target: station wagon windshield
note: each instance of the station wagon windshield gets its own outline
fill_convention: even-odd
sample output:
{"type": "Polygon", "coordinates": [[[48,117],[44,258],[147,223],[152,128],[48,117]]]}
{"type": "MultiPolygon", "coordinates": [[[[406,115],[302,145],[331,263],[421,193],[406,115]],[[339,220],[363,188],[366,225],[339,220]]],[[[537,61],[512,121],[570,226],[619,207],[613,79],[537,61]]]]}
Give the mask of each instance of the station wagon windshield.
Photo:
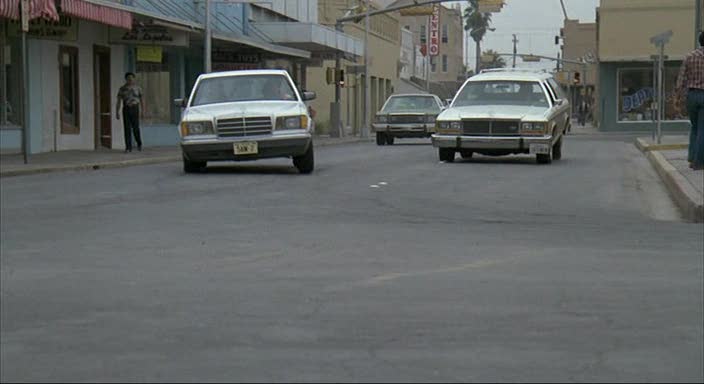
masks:
{"type": "Polygon", "coordinates": [[[251,101],[292,101],[296,100],[295,93],[292,88],[286,77],[279,75],[253,75],[241,76],[236,76],[209,78],[201,80],[198,85],[191,105],[195,106],[220,103],[251,101]]]}
{"type": "Polygon", "coordinates": [[[468,83],[454,101],[453,107],[464,106],[487,105],[513,105],[543,107],[548,108],[549,106],[545,93],[538,82],[520,81],[479,81],[468,83]]]}
{"type": "Polygon", "coordinates": [[[405,97],[391,97],[382,111],[386,113],[405,112],[429,112],[440,113],[440,108],[433,97],[423,96],[409,96],[405,97]]]}

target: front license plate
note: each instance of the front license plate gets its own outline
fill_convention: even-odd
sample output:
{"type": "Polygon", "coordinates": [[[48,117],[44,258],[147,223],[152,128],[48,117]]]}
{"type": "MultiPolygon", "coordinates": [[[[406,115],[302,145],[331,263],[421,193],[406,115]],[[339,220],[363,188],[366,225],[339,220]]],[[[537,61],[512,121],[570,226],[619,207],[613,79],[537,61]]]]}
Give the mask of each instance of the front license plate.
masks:
{"type": "Polygon", "coordinates": [[[238,142],[234,144],[234,155],[249,155],[258,153],[258,142],[238,142]]]}
{"type": "Polygon", "coordinates": [[[550,148],[548,144],[530,144],[529,146],[529,150],[530,154],[549,154],[550,152],[550,148]]]}

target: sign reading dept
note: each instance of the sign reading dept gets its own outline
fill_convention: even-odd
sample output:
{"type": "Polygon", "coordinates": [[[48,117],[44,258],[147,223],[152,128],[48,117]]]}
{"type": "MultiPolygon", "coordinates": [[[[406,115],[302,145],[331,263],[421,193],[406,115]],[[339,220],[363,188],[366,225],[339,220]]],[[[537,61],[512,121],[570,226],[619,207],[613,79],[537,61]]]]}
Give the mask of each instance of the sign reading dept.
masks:
{"type": "Polygon", "coordinates": [[[430,18],[430,42],[428,52],[430,56],[438,56],[439,52],[439,35],[440,13],[440,5],[436,3],[433,6],[433,12],[430,18]]]}

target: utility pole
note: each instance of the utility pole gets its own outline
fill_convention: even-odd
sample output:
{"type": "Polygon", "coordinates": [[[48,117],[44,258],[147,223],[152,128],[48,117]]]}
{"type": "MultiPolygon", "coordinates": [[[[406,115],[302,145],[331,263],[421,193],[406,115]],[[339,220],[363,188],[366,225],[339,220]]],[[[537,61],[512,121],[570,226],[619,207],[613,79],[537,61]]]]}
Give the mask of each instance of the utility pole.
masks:
{"type": "Polygon", "coordinates": [[[28,155],[30,143],[30,139],[29,116],[30,118],[29,107],[30,103],[29,96],[29,81],[28,58],[27,37],[27,33],[29,29],[29,0],[22,0],[19,2],[20,8],[20,14],[22,35],[21,40],[21,51],[22,83],[23,113],[23,132],[22,136],[23,158],[24,164],[28,164],[28,155]]]}
{"type": "Polygon", "coordinates": [[[513,59],[512,68],[514,68],[516,67],[516,63],[517,45],[518,41],[516,35],[517,34],[513,34],[513,59]]]}
{"type": "Polygon", "coordinates": [[[430,67],[432,58],[429,51],[430,29],[431,18],[429,15],[426,25],[426,66],[425,71],[426,83],[425,88],[427,92],[430,92],[429,83],[430,71],[430,67]]]}
{"type": "Polygon", "coordinates": [[[210,73],[212,70],[212,43],[211,22],[210,17],[211,19],[211,5],[210,0],[205,0],[205,17],[204,40],[204,73],[210,73]]]}
{"type": "Polygon", "coordinates": [[[656,100],[657,108],[657,120],[656,124],[657,138],[657,143],[661,144],[662,132],[661,125],[663,116],[664,102],[664,89],[663,78],[665,54],[664,53],[665,46],[670,40],[673,34],[672,30],[670,30],[654,36],[649,41],[658,48],[657,65],[657,83],[656,92],[657,102],[656,100]]]}
{"type": "Polygon", "coordinates": [[[365,36],[364,41],[365,49],[364,56],[365,78],[365,95],[363,115],[363,119],[364,123],[362,128],[361,137],[365,138],[369,136],[369,116],[371,108],[370,92],[371,90],[371,80],[369,74],[369,49],[368,44],[369,40],[370,18],[370,11],[371,1],[367,0],[366,3],[365,28],[365,36]]]}
{"type": "Polygon", "coordinates": [[[698,41],[698,36],[702,29],[702,13],[704,10],[704,0],[695,0],[695,31],[694,44],[695,50],[699,46],[698,41]]]}

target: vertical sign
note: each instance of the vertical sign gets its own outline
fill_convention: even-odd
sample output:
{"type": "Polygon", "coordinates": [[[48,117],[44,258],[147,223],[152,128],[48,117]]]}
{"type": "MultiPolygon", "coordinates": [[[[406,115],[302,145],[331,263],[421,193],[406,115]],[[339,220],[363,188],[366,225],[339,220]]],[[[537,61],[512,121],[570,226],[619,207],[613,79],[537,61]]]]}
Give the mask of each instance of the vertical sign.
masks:
{"type": "Polygon", "coordinates": [[[21,27],[21,31],[24,32],[29,32],[29,0],[21,0],[20,3],[20,11],[21,27]]]}
{"type": "Polygon", "coordinates": [[[439,35],[440,13],[440,4],[436,3],[433,6],[433,12],[430,18],[430,31],[429,35],[430,42],[428,52],[430,56],[438,56],[439,52],[439,35]]]}

